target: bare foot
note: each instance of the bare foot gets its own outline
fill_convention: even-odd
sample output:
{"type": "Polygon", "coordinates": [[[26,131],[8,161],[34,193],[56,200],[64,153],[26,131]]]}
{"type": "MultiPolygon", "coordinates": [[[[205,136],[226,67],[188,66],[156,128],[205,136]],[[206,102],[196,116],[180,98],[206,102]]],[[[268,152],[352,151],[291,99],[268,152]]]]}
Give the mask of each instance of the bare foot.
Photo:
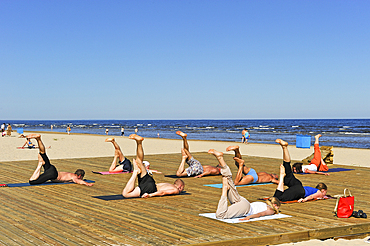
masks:
{"type": "Polygon", "coordinates": [[[276,139],[275,142],[280,144],[282,146],[288,146],[288,142],[283,141],[282,139],[276,139]]]}
{"type": "Polygon", "coordinates": [[[239,146],[238,145],[234,146],[230,146],[226,148],[226,151],[236,151],[234,150],[239,149],[239,146]]]}
{"type": "Polygon", "coordinates": [[[27,137],[23,134],[22,134],[18,137],[21,138],[25,138],[27,137]]]}
{"type": "Polygon", "coordinates": [[[212,154],[216,157],[223,157],[223,153],[221,152],[219,152],[213,149],[211,149],[207,152],[211,154],[212,154]]]}
{"type": "Polygon", "coordinates": [[[116,140],[113,138],[108,138],[104,140],[106,141],[104,142],[112,142],[116,140]]]}
{"type": "Polygon", "coordinates": [[[41,135],[39,134],[31,134],[27,135],[27,137],[28,138],[32,139],[32,138],[36,139],[41,137],[41,135]]]}
{"type": "Polygon", "coordinates": [[[186,134],[181,131],[176,131],[176,134],[182,136],[180,137],[185,137],[188,135],[186,134]]]}
{"type": "Polygon", "coordinates": [[[319,134],[316,134],[318,135],[315,135],[316,140],[317,139],[321,137],[323,135],[319,134]]]}
{"type": "Polygon", "coordinates": [[[136,134],[131,134],[129,137],[129,139],[133,139],[137,141],[143,141],[144,139],[144,138],[136,134]]]}
{"type": "Polygon", "coordinates": [[[137,164],[136,159],[133,159],[133,164],[134,168],[133,172],[137,172],[135,173],[140,174],[141,173],[141,169],[139,168],[137,164]]]}
{"type": "Polygon", "coordinates": [[[241,166],[239,165],[244,166],[244,162],[246,162],[244,160],[237,157],[233,157],[234,160],[239,164],[238,167],[239,167],[241,166]]]}

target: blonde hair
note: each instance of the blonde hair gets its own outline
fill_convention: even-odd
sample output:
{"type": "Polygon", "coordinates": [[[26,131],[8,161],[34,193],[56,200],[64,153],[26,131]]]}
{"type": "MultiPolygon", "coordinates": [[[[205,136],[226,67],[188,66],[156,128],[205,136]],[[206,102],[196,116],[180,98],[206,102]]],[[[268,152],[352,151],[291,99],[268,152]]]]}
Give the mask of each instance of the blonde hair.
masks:
{"type": "Polygon", "coordinates": [[[276,215],[277,213],[278,215],[279,211],[275,206],[272,205],[274,204],[278,206],[279,208],[281,205],[281,203],[279,199],[275,197],[272,197],[267,200],[266,201],[267,205],[271,207],[274,211],[276,215]]]}

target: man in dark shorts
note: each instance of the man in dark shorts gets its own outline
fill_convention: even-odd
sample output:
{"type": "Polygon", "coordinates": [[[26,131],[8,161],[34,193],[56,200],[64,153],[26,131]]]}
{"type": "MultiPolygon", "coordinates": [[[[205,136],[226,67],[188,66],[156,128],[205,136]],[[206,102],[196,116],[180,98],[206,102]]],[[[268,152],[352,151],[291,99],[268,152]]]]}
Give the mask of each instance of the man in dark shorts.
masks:
{"type": "Polygon", "coordinates": [[[164,183],[160,183],[156,184],[152,176],[148,173],[147,169],[143,163],[144,153],[142,143],[144,138],[136,134],[132,134],[128,138],[135,140],[137,144],[137,150],[136,159],[133,159],[133,164],[134,168],[133,173],[131,177],[127,183],[122,193],[123,196],[127,198],[138,197],[146,198],[155,196],[174,195],[178,194],[183,191],[184,187],[184,183],[181,179],[177,179],[174,184],[164,183]],[[139,186],[135,187],[136,178],[138,178],[138,182],[139,186]]]}
{"type": "Polygon", "coordinates": [[[39,149],[39,153],[38,160],[39,158],[38,166],[29,180],[30,185],[42,184],[50,180],[53,182],[73,182],[78,184],[82,184],[88,186],[92,186],[92,183],[88,183],[83,180],[85,173],[83,169],[78,169],[75,173],[63,172],[58,172],[55,166],[51,165],[49,160],[46,154],[46,150],[44,145],[41,139],[41,135],[37,134],[31,134],[26,137],[30,139],[35,138],[38,143],[39,149]],[[40,174],[42,166],[44,169],[44,173],[40,174]]]}
{"type": "Polygon", "coordinates": [[[104,141],[107,142],[111,142],[113,145],[115,149],[115,153],[113,161],[109,169],[109,172],[132,172],[132,165],[129,159],[128,159],[124,156],[122,151],[121,151],[120,147],[117,143],[114,138],[108,138],[104,141]],[[117,163],[118,160],[118,165],[117,163]]]}

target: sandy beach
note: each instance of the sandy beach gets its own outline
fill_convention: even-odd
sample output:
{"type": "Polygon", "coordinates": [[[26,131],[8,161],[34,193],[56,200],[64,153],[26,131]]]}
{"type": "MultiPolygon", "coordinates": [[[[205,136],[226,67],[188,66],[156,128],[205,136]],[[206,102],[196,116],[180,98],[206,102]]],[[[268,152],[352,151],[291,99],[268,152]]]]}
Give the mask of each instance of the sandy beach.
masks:
{"type": "MultiPolygon", "coordinates": [[[[42,139],[45,145],[52,147],[46,151],[50,159],[62,159],[92,157],[106,157],[113,156],[114,150],[111,144],[104,141],[107,137],[113,136],[80,134],[50,133],[42,132],[42,139]]],[[[247,145],[235,142],[207,141],[189,140],[192,152],[205,152],[212,148],[225,152],[226,147],[233,145],[239,145],[242,154],[252,156],[276,158],[281,158],[281,147],[277,144],[255,144],[251,143],[247,145]]],[[[25,138],[20,138],[16,132],[12,132],[12,136],[0,138],[0,161],[36,160],[37,160],[37,149],[17,149],[25,143],[25,138]]],[[[366,167],[370,167],[368,160],[370,154],[370,150],[366,149],[334,148],[334,164],[366,167]]],[[[162,154],[179,153],[182,146],[182,140],[178,136],[174,134],[174,138],[178,137],[178,139],[172,139],[149,138],[145,139],[145,154],[162,154]]],[[[285,245],[367,245],[366,241],[369,237],[365,235],[362,239],[353,239],[349,241],[342,239],[335,241],[331,239],[323,241],[317,240],[296,243],[282,244],[285,245]]],[[[125,155],[135,155],[135,146],[127,136],[122,137],[118,136],[114,136],[125,155]]],[[[313,152],[313,148],[309,149],[300,149],[293,146],[289,146],[290,153],[293,160],[301,160],[308,156],[313,152]]],[[[36,144],[35,139],[32,143],[36,144]]]]}

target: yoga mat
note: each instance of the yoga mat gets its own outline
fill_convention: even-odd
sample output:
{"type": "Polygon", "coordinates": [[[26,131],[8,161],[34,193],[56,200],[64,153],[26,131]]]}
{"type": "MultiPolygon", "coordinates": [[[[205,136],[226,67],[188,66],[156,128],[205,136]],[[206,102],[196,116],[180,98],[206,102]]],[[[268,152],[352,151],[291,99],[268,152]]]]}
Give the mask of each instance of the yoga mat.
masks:
{"type": "Polygon", "coordinates": [[[96,174],[107,175],[112,174],[116,174],[131,173],[127,171],[117,172],[108,172],[110,171],[104,172],[100,172],[92,171],[92,173],[96,174]]]}
{"type": "MultiPolygon", "coordinates": [[[[73,182],[49,182],[51,181],[35,185],[31,185],[28,183],[21,183],[5,184],[0,184],[0,187],[23,187],[36,186],[49,185],[53,185],[70,184],[76,184],[73,182]]],[[[95,181],[89,180],[84,180],[85,182],[90,183],[95,183],[95,181]]]]}
{"type": "MultiPolygon", "coordinates": [[[[115,200],[130,199],[141,199],[141,197],[126,198],[122,196],[124,195],[118,194],[120,195],[114,195],[98,196],[93,196],[91,197],[107,201],[115,200]]],[[[184,191],[177,195],[190,195],[190,193],[188,193],[184,191]]]]}
{"type": "MultiPolygon", "coordinates": [[[[355,170],[355,169],[339,168],[332,168],[327,171],[321,171],[324,173],[338,172],[347,171],[355,170]]],[[[307,174],[311,174],[309,173],[298,173],[297,174],[303,175],[307,174]]]]}
{"type": "MultiPolygon", "coordinates": [[[[269,182],[265,183],[256,183],[244,185],[236,185],[236,187],[254,186],[258,185],[262,185],[273,184],[272,182],[269,182]]],[[[207,186],[215,188],[222,188],[222,183],[218,183],[220,184],[207,184],[203,186],[207,186]]]]}
{"type": "Polygon", "coordinates": [[[253,218],[249,220],[244,220],[242,221],[238,220],[242,218],[243,217],[238,218],[226,219],[217,219],[215,213],[202,213],[204,214],[199,214],[199,216],[208,217],[206,218],[215,219],[223,222],[230,223],[236,223],[249,222],[265,220],[278,219],[291,217],[293,217],[288,215],[282,214],[281,213],[272,215],[264,216],[257,218],[253,218]]]}

